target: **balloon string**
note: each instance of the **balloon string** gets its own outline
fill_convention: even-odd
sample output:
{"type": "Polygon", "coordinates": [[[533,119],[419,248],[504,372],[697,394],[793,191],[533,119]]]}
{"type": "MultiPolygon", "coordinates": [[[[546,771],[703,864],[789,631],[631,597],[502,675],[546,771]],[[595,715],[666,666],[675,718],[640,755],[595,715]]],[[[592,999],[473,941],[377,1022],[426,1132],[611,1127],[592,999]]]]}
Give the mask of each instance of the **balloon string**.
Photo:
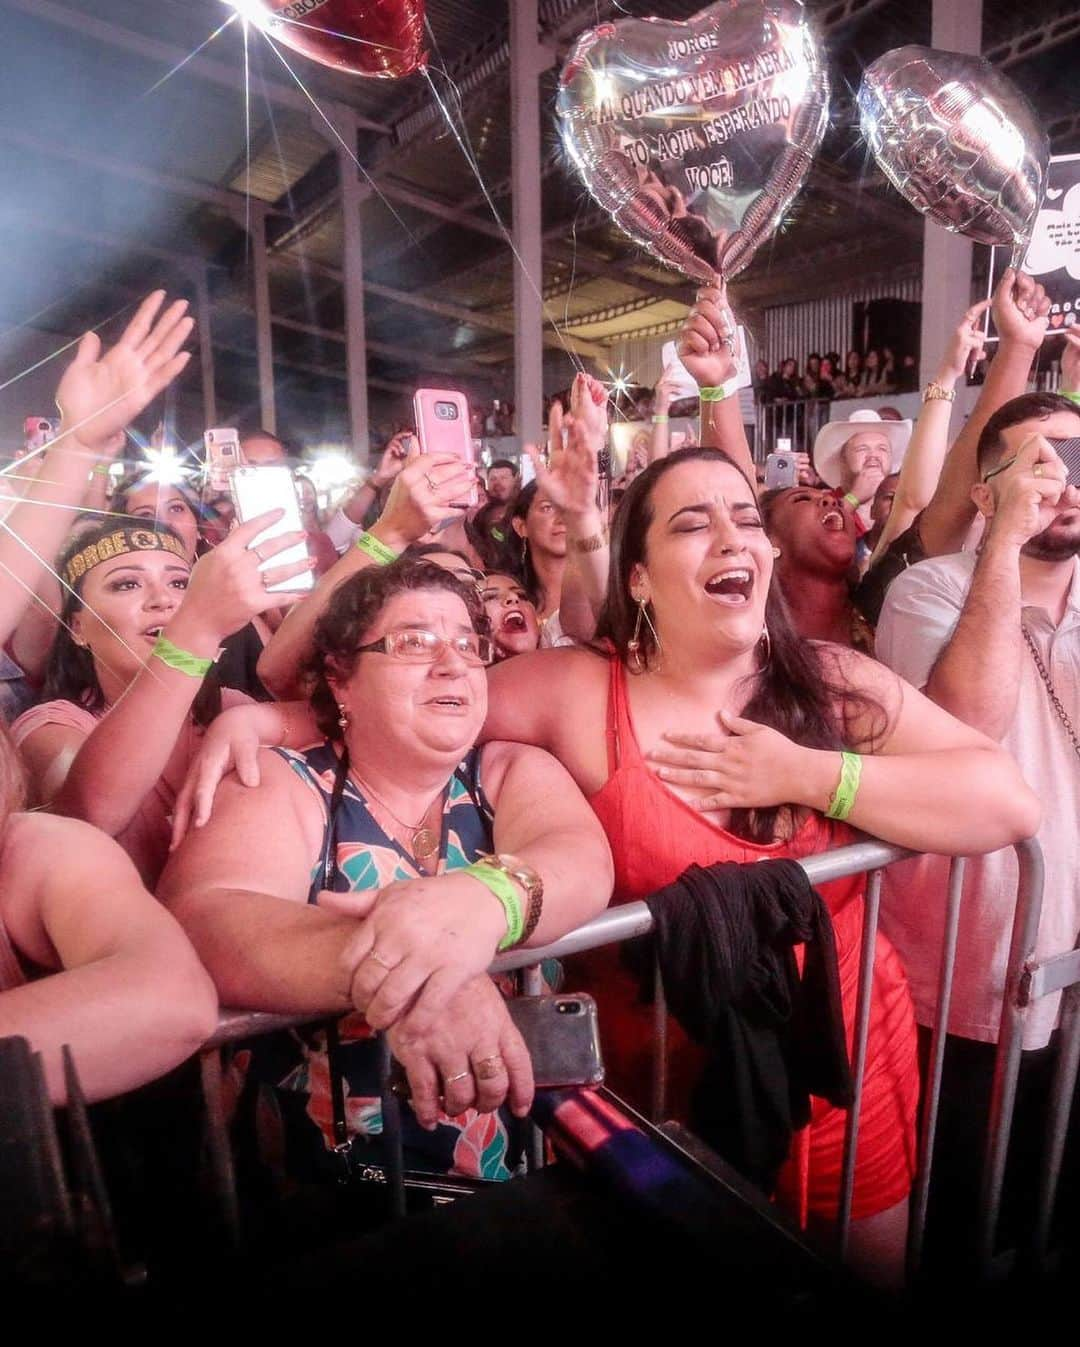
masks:
{"type": "MultiPolygon", "coordinates": [[[[47,355],[43,357],[17,374],[0,383],[1,392],[42,367],[80,342],[86,333],[81,333],[47,355]]],[[[136,306],[139,301],[133,300],[111,314],[89,330],[96,332],[113,320],[136,306]]],[[[6,334],[8,336],[26,326],[58,303],[59,299],[45,307],[6,334]]]]}
{"type": "Polygon", "coordinates": [[[268,45],[304,94],[334,137],[343,148],[368,185],[417,247],[422,248],[421,241],[415,236],[407,223],[379,188],[378,184],[357,157],[354,149],[345,140],[281,52],[276,44],[267,34],[263,33],[268,45]]]}
{"type": "Polygon", "coordinates": [[[149,96],[181,70],[196,57],[213,41],[240,17],[239,12],[234,12],[200,44],[139,96],[140,100],[149,96]]]}
{"type": "MultiPolygon", "coordinates": [[[[485,200],[528,285],[539,300],[546,320],[551,326],[564,350],[576,369],[583,374],[587,373],[583,363],[567,342],[542,293],[519,251],[511,234],[500,215],[470,147],[460,133],[436,87],[430,67],[424,67],[421,72],[427,81],[437,105],[476,179],[485,200]]],[[[438,72],[452,85],[453,81],[444,69],[438,72]]]]}

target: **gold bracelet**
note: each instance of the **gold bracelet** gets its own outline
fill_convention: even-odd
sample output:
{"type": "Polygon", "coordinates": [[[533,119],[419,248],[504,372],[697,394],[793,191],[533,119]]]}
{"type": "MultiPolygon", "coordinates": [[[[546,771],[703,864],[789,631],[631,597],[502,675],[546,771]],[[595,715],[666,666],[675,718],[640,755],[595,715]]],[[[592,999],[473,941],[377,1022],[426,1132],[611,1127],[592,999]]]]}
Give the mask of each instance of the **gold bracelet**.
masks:
{"type": "Polygon", "coordinates": [[[600,550],[608,544],[608,536],[605,530],[584,538],[571,540],[571,545],[576,552],[583,553],[594,553],[600,550]]]}
{"type": "Polygon", "coordinates": [[[925,403],[936,400],[942,400],[951,403],[955,400],[955,389],[950,390],[946,389],[941,385],[935,381],[931,381],[927,386],[924,392],[922,401],[925,403]]]}

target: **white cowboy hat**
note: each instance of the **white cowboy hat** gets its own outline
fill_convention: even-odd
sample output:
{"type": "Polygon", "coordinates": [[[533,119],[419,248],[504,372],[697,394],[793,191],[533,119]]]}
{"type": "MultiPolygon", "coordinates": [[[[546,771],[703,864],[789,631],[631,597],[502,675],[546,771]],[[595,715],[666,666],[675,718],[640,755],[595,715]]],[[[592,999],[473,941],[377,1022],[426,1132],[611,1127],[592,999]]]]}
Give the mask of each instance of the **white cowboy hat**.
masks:
{"type": "Polygon", "coordinates": [[[885,434],[890,443],[892,456],[890,472],[895,472],[899,469],[912,434],[912,420],[884,420],[874,409],[860,409],[852,412],[847,420],[830,422],[823,426],[816,436],[812,455],[814,466],[820,478],[831,487],[840,487],[845,481],[845,468],[842,451],[847,440],[860,431],[872,428],[885,434]]]}

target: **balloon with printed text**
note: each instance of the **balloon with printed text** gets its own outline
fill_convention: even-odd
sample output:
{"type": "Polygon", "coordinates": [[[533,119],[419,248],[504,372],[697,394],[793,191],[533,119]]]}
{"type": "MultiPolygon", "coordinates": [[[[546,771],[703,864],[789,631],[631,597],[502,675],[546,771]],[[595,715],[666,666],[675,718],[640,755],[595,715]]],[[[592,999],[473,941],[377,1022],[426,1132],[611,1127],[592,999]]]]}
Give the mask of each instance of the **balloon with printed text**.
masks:
{"type": "Polygon", "coordinates": [[[804,181],[828,123],[829,86],[823,53],[799,0],[722,0],[687,22],[627,18],[591,29],[578,38],[561,73],[557,107],[561,138],[590,193],[632,240],[695,281],[736,276],[777,228],[804,181]]]}
{"type": "Polygon", "coordinates": [[[1014,266],[1021,263],[1045,192],[1049,155],[1048,139],[1026,98],[1010,80],[979,57],[909,45],[887,52],[866,68],[858,95],[861,131],[880,168],[909,203],[944,228],[987,244],[1009,246],[1014,266]]]}
{"type": "Polygon", "coordinates": [[[227,0],[238,12],[267,35],[307,57],[336,70],[373,78],[400,78],[424,66],[426,55],[423,39],[426,0],[227,0]]]}

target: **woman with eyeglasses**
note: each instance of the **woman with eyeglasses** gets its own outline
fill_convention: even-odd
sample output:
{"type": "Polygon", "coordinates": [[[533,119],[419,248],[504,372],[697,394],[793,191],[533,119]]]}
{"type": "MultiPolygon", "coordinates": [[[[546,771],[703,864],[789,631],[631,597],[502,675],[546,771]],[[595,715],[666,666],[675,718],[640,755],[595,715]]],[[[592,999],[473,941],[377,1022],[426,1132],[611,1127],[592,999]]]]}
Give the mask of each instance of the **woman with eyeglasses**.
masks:
{"type": "MultiPolygon", "coordinates": [[[[159,892],[185,927],[227,1004],[294,1013],[338,1013],[339,1048],[330,1046],[344,1079],[352,1154],[358,1164],[381,1164],[382,1120],[373,1029],[386,1029],[392,1053],[407,1071],[413,1103],[405,1124],[406,1166],[489,1179],[508,1178],[516,1162],[503,1100],[518,1117],[527,1111],[532,1091],[529,1057],[487,969],[497,952],[516,944],[542,945],[587,920],[606,905],[613,882],[610,856],[601,827],[566,771],[542,749],[496,743],[475,747],[487,710],[488,623],[476,588],[428,561],[404,561],[364,570],[336,589],[314,632],[312,707],[324,739],[307,751],[269,750],[258,755],[259,785],[251,790],[233,778],[222,784],[209,822],[192,830],[166,869],[159,892]]],[[[335,1173],[333,1097],[326,1034],[322,1031],[271,1049],[272,1064],[258,1072],[271,1115],[280,1118],[293,1173],[313,1177],[335,1173]]]]}

